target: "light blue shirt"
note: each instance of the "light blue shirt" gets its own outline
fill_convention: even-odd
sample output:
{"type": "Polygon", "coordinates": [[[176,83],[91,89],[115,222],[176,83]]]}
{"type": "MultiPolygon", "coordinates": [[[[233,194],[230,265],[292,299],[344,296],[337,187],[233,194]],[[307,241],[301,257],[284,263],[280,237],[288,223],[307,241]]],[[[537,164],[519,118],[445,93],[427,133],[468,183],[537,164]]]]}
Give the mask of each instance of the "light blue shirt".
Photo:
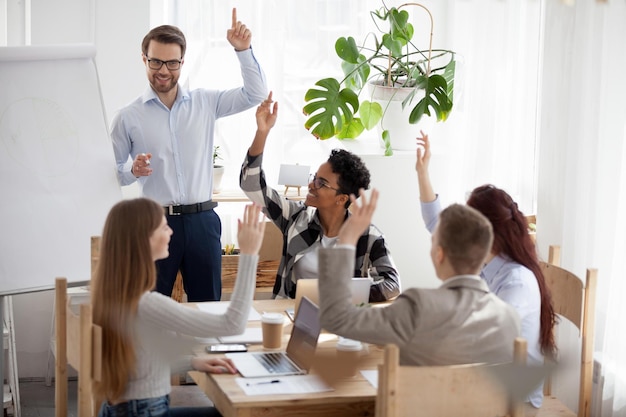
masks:
{"type": "MultiPolygon", "coordinates": [[[[527,340],[528,348],[528,354],[527,363],[531,365],[543,365],[544,361],[539,341],[540,335],[540,328],[541,298],[538,284],[536,278],[530,269],[515,262],[507,257],[498,255],[493,258],[489,263],[484,266],[480,274],[487,284],[491,292],[510,305],[517,311],[521,322],[521,336],[527,340]]],[[[441,208],[440,201],[437,195],[435,201],[427,203],[421,202],[422,217],[427,228],[432,234],[436,226],[441,208]]],[[[540,407],[543,399],[543,388],[541,384],[527,399],[534,407],[540,407]]]]}
{"type": "Polygon", "coordinates": [[[163,205],[200,203],[211,199],[212,193],[214,130],[216,120],[251,108],[266,98],[268,93],[265,76],[251,49],[235,53],[239,59],[243,81],[243,87],[223,91],[202,89],[188,91],[179,84],[176,99],[170,111],[159,99],[150,86],[139,98],[120,110],[113,120],[111,132],[119,182],[123,186],[138,181],[143,195],[153,199],[163,205]],[[152,153],[150,165],[153,170],[152,175],[136,178],[130,171],[132,160],[140,153],[152,153]]]}

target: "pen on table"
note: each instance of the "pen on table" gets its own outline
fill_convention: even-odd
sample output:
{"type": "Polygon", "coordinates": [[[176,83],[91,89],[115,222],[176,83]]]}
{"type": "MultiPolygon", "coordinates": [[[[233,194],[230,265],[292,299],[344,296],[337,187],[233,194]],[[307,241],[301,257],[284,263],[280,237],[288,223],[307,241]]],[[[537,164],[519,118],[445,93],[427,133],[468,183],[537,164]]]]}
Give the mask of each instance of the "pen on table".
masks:
{"type": "Polygon", "coordinates": [[[280,383],[281,381],[276,379],[275,380],[265,381],[253,383],[248,383],[245,385],[250,386],[265,384],[269,384],[280,383]]]}

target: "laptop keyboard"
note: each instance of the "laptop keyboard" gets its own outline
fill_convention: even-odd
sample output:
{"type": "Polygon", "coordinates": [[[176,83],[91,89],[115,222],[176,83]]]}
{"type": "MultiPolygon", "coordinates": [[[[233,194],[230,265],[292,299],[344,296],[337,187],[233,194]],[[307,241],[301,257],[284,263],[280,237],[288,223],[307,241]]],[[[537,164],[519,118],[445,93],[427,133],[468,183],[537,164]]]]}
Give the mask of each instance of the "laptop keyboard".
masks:
{"type": "Polygon", "coordinates": [[[266,353],[257,354],[253,356],[271,373],[299,373],[300,371],[288,358],[284,352],[264,352],[266,353]]]}

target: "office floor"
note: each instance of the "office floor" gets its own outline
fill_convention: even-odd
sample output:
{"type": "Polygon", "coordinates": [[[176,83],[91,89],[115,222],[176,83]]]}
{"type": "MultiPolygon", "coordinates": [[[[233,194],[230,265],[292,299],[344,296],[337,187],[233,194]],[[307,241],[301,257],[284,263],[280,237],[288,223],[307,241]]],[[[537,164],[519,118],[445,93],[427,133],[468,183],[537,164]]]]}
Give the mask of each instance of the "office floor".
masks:
{"type": "MultiPolygon", "coordinates": [[[[45,385],[45,381],[30,381],[28,382],[20,382],[19,387],[20,392],[21,412],[21,417],[55,417],[55,396],[54,383],[49,387],[45,385]]],[[[68,417],[76,417],[77,391],[77,382],[71,379],[68,383],[68,417]]]]}
{"type": "MultiPolygon", "coordinates": [[[[54,405],[55,401],[54,384],[48,388],[43,381],[33,381],[31,382],[20,382],[21,412],[21,417],[54,417],[55,413],[54,405]]],[[[171,406],[178,406],[183,405],[192,406],[212,406],[211,402],[201,390],[195,385],[181,385],[172,387],[171,400],[171,406]]],[[[75,379],[68,382],[68,417],[77,417],[76,410],[77,397],[76,393],[77,383],[75,379]]]]}

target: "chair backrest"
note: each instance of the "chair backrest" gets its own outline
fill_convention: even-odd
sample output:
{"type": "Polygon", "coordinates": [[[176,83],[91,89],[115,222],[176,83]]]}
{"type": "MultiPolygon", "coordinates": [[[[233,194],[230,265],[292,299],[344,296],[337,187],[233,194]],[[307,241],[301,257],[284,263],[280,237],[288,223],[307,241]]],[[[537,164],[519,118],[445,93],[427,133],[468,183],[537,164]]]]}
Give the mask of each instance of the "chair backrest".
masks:
{"type": "Polygon", "coordinates": [[[78,373],[78,400],[77,405],[78,417],[91,417],[96,415],[99,402],[95,401],[92,389],[93,382],[101,379],[102,337],[102,328],[92,323],[91,303],[84,303],[77,305],[73,305],[67,293],[67,278],[57,278],[55,282],[55,329],[56,334],[55,397],[55,416],[60,417],[68,416],[67,405],[68,392],[67,375],[67,365],[70,364],[78,373]],[[79,310],[77,314],[75,309],[79,310]]]}
{"type": "MultiPolygon", "coordinates": [[[[546,283],[551,292],[555,312],[578,328],[580,336],[581,346],[579,401],[578,416],[590,416],[592,390],[593,366],[593,348],[595,328],[595,305],[597,281],[597,269],[587,269],[584,281],[569,271],[560,267],[560,246],[552,245],[549,249],[549,262],[540,262],[546,283]]],[[[552,389],[547,381],[544,393],[549,395],[552,389]]]]}
{"type": "MultiPolygon", "coordinates": [[[[511,363],[495,364],[478,364],[443,366],[399,366],[399,348],[394,345],[386,345],[383,364],[379,365],[376,410],[376,417],[406,417],[418,415],[433,417],[462,416],[466,417],[503,416],[523,416],[523,402],[515,400],[507,384],[494,376],[499,375],[506,376],[508,381],[514,380],[513,376],[516,372],[511,363]]],[[[526,340],[518,337],[514,343],[514,355],[515,363],[525,367],[526,360],[526,340]]]]}
{"type": "Polygon", "coordinates": [[[91,278],[93,279],[97,266],[99,260],[100,252],[101,236],[91,236],[91,278]]]}

